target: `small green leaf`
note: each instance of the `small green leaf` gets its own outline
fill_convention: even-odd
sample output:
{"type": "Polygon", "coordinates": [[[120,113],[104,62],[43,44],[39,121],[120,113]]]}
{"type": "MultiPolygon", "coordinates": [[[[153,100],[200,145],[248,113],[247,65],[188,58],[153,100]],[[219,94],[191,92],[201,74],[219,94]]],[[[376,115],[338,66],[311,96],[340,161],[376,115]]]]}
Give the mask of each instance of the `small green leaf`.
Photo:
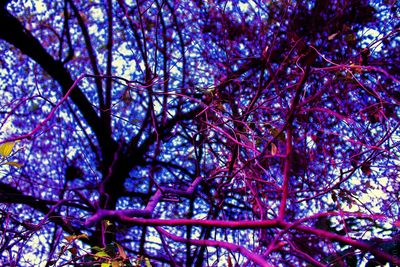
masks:
{"type": "Polygon", "coordinates": [[[146,257],[145,259],[146,265],[146,267],[152,267],[151,263],[150,262],[149,258],[146,257]]]}
{"type": "Polygon", "coordinates": [[[100,251],[96,253],[95,256],[98,257],[111,257],[104,251],[100,251]]]}
{"type": "Polygon", "coordinates": [[[6,162],[1,165],[10,165],[15,167],[20,168],[24,165],[23,164],[12,161],[8,161],[10,162],[6,162]]]}
{"type": "Polygon", "coordinates": [[[91,249],[94,251],[100,252],[98,251],[102,251],[105,249],[103,249],[98,246],[93,246],[91,249]]]}
{"type": "Polygon", "coordinates": [[[13,148],[15,144],[15,142],[7,142],[0,145],[0,155],[4,157],[8,157],[10,155],[13,148]]]}

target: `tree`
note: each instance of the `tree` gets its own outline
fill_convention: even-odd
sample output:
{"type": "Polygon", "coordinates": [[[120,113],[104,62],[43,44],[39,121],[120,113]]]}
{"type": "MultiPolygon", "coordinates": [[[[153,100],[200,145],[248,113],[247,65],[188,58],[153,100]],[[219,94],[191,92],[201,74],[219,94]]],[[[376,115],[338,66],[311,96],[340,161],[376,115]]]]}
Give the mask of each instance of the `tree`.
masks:
{"type": "Polygon", "coordinates": [[[348,266],[400,265],[399,244],[399,103],[399,8],[394,1],[267,1],[122,1],[33,1],[2,1],[0,6],[1,94],[0,182],[1,216],[0,262],[5,266],[144,266],[348,266]]]}

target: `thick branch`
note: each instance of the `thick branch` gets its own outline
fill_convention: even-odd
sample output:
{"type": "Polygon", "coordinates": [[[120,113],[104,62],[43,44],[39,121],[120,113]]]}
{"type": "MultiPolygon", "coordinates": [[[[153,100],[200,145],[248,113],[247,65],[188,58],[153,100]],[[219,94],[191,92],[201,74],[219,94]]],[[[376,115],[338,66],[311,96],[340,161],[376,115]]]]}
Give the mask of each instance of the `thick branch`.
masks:
{"type": "MultiPolygon", "coordinates": [[[[64,231],[70,234],[75,234],[79,232],[79,230],[75,228],[64,220],[62,218],[59,214],[57,214],[53,208],[49,208],[48,205],[57,206],[57,202],[48,201],[39,199],[25,194],[11,186],[0,182],[0,198],[3,203],[18,203],[27,205],[36,210],[44,214],[49,220],[62,227],[64,231]]],[[[83,206],[78,208],[83,209],[83,206]]]]}
{"type": "MultiPolygon", "coordinates": [[[[74,14],[77,18],[78,23],[81,29],[86,48],[88,53],[91,66],[93,70],[93,74],[97,76],[101,75],[100,74],[97,63],[96,56],[90,37],[89,32],[83,19],[79,12],[78,8],[76,6],[72,0],[68,0],[68,2],[73,10],[74,14]]],[[[104,101],[102,83],[100,79],[101,78],[96,78],[95,80],[99,102],[100,109],[104,109],[104,101]]]]}
{"type": "MultiPolygon", "coordinates": [[[[59,83],[62,88],[63,93],[66,94],[74,82],[69,73],[64,67],[61,62],[55,60],[45,49],[38,40],[27,31],[19,21],[6,10],[0,8],[0,38],[11,44],[38,63],[51,77],[59,83]]],[[[103,129],[99,118],[92,106],[92,105],[78,86],[71,93],[70,97],[76,105],[95,134],[100,144],[104,144],[111,141],[104,138],[103,129]]]]}
{"type": "Polygon", "coordinates": [[[369,252],[375,256],[379,258],[393,263],[400,266],[400,258],[394,255],[391,255],[377,248],[376,248],[369,244],[352,239],[352,238],[340,235],[327,231],[306,226],[299,225],[294,227],[296,229],[304,232],[309,233],[316,235],[321,238],[326,238],[330,240],[341,242],[345,243],[366,252],[369,252]]]}
{"type": "Polygon", "coordinates": [[[266,267],[270,267],[274,266],[269,263],[261,256],[255,253],[250,251],[245,247],[230,243],[226,242],[211,240],[196,240],[183,238],[172,234],[159,227],[155,228],[161,233],[167,237],[177,242],[188,243],[195,245],[203,246],[207,246],[220,247],[227,249],[233,252],[238,252],[243,255],[247,257],[247,258],[260,266],[266,267]]]}

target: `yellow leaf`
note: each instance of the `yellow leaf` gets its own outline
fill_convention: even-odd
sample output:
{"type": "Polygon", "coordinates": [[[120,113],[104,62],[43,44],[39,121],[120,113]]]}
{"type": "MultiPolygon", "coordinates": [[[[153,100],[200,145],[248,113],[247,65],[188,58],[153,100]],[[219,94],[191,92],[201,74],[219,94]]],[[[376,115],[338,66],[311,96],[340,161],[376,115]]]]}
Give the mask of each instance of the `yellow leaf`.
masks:
{"type": "Polygon", "coordinates": [[[67,242],[71,243],[77,239],[81,239],[84,238],[88,239],[88,235],[86,234],[82,234],[78,235],[75,235],[63,237],[67,240],[67,242]]]}
{"type": "Polygon", "coordinates": [[[274,156],[276,155],[277,151],[277,146],[273,143],[271,143],[271,155],[274,156]]]}
{"type": "Polygon", "coordinates": [[[119,254],[122,259],[125,260],[127,259],[127,256],[122,246],[117,243],[114,243],[117,245],[118,251],[119,254]]]}
{"type": "Polygon", "coordinates": [[[146,265],[146,267],[152,267],[151,263],[150,262],[149,258],[146,257],[145,259],[146,265]]]}
{"type": "Polygon", "coordinates": [[[4,157],[5,157],[9,156],[15,144],[15,142],[7,142],[0,145],[0,155],[4,157]]]}
{"type": "Polygon", "coordinates": [[[64,237],[67,241],[67,242],[71,243],[72,242],[76,239],[76,236],[74,235],[72,236],[68,236],[64,237]]]}
{"type": "Polygon", "coordinates": [[[86,238],[84,239],[89,239],[88,235],[86,234],[81,234],[77,236],[76,235],[76,239],[81,239],[86,238]]]}
{"type": "Polygon", "coordinates": [[[334,39],[338,34],[338,32],[334,33],[328,36],[328,39],[329,41],[334,39]]]}
{"type": "Polygon", "coordinates": [[[24,165],[23,164],[11,161],[3,163],[3,165],[10,165],[15,167],[20,168],[24,165]]]}
{"type": "Polygon", "coordinates": [[[110,263],[101,263],[101,267],[110,267],[111,266],[110,263]]]}

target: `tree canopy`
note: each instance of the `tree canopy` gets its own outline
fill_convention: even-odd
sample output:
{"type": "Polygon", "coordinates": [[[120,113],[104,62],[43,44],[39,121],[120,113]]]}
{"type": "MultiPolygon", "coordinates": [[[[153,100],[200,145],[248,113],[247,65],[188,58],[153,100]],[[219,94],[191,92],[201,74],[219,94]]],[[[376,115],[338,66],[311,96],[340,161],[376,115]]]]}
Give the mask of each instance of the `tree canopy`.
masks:
{"type": "Polygon", "coordinates": [[[368,1],[364,0],[288,1],[152,0],[60,1],[0,0],[0,201],[0,266],[361,266],[400,265],[400,178],[399,173],[400,137],[400,7],[395,0],[368,1]]]}

